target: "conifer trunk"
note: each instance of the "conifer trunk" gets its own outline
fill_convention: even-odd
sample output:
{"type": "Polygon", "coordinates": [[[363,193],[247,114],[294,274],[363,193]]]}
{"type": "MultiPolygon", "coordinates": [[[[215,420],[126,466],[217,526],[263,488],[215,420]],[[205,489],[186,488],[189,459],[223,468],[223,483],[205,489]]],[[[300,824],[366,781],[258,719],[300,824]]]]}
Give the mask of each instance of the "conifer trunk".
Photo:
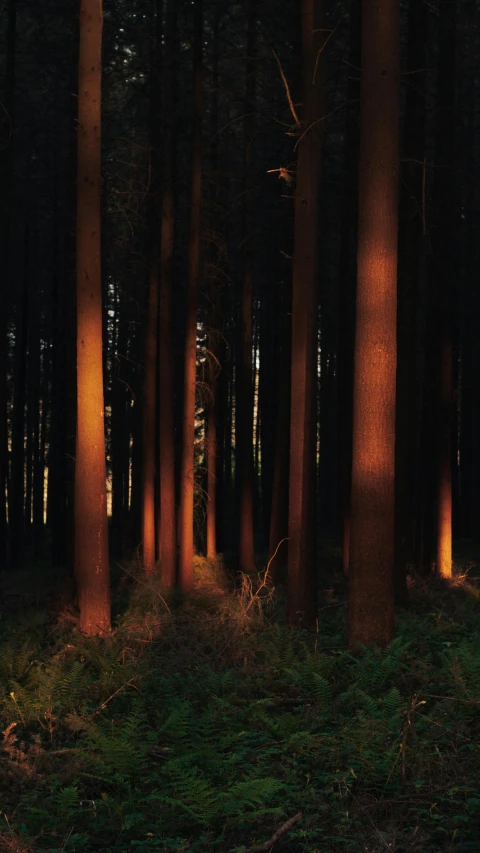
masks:
{"type": "MultiPolygon", "coordinates": [[[[420,79],[417,85],[407,87],[403,156],[404,163],[402,184],[400,237],[397,330],[396,451],[395,476],[395,602],[404,606],[408,603],[407,564],[413,559],[414,529],[413,519],[414,473],[416,469],[417,401],[417,342],[419,309],[420,255],[423,238],[423,191],[424,169],[425,102],[420,79]]],[[[412,3],[409,8],[409,44],[408,71],[417,72],[426,66],[425,48],[427,35],[427,8],[422,4],[412,3]]]]}
{"type": "Polygon", "coordinates": [[[253,265],[252,261],[253,223],[253,150],[256,73],[255,66],[256,38],[256,0],[247,0],[247,46],[246,97],[244,127],[244,226],[243,271],[240,305],[240,333],[241,343],[238,362],[236,422],[237,474],[239,489],[239,567],[241,571],[249,573],[255,569],[255,555],[253,518],[254,514],[253,437],[254,397],[252,352],[253,342],[253,265]]]}
{"type": "Polygon", "coordinates": [[[455,177],[454,173],[455,145],[455,30],[456,0],[449,0],[443,5],[442,13],[439,17],[438,92],[439,106],[437,112],[436,145],[436,166],[433,194],[435,225],[432,235],[433,261],[431,270],[435,281],[437,296],[437,354],[438,373],[436,413],[437,419],[437,447],[436,470],[437,488],[436,571],[440,576],[448,578],[452,576],[452,429],[453,397],[453,353],[452,290],[455,273],[454,222],[453,214],[455,201],[455,177]]]}
{"type": "Polygon", "coordinates": [[[320,0],[302,0],[301,13],[302,35],[303,91],[303,120],[300,127],[296,176],[294,253],[293,266],[291,406],[290,439],[288,594],[288,619],[291,624],[306,626],[314,624],[317,614],[317,600],[314,532],[316,415],[317,293],[319,206],[319,191],[323,134],[323,124],[319,120],[324,113],[325,94],[324,85],[324,32],[322,28],[323,4],[320,0]]]}
{"type": "Polygon", "coordinates": [[[152,575],[155,570],[155,465],[156,431],[156,382],[158,303],[158,280],[157,253],[152,249],[150,261],[147,313],[147,322],[145,334],[143,411],[142,466],[142,549],[143,569],[147,575],[152,575]]]}
{"type": "Polygon", "coordinates": [[[202,61],[203,17],[202,0],[194,0],[194,54],[193,59],[194,119],[190,208],[189,271],[186,314],[185,353],[184,370],[184,399],[180,488],[179,535],[179,584],[181,591],[185,593],[191,591],[193,587],[194,529],[193,531],[195,473],[194,466],[196,367],[197,345],[197,316],[200,258],[201,196],[202,188],[202,114],[203,104],[202,61]]]}
{"type": "Polygon", "coordinates": [[[75,567],[80,609],[80,630],[87,635],[104,634],[111,630],[107,516],[102,353],[102,305],[100,229],[101,125],[102,25],[102,0],[82,0],[80,12],[78,115],[77,214],[77,417],[75,491],[75,567]]]}
{"type": "Polygon", "coordinates": [[[348,643],[351,648],[359,643],[384,645],[392,639],[394,626],[393,585],[394,549],[395,392],[396,374],[396,320],[399,85],[399,0],[363,0],[360,129],[359,198],[353,437],[351,546],[350,551],[350,582],[348,620],[348,643]]]}
{"type": "Polygon", "coordinates": [[[175,472],[174,378],[173,301],[173,275],[175,208],[174,188],[175,110],[176,71],[175,66],[177,35],[176,0],[167,0],[166,14],[164,91],[164,122],[163,173],[164,187],[162,198],[159,316],[159,485],[160,493],[158,531],[158,547],[161,564],[162,582],[167,586],[173,586],[176,578],[177,546],[175,472]]]}
{"type": "Polygon", "coordinates": [[[8,349],[7,332],[8,326],[9,292],[10,210],[13,140],[15,69],[16,33],[16,0],[8,0],[6,42],[4,95],[2,101],[2,115],[0,125],[0,251],[3,262],[2,279],[0,285],[0,572],[6,568],[7,558],[6,489],[8,480],[7,391],[7,355],[8,349]]]}

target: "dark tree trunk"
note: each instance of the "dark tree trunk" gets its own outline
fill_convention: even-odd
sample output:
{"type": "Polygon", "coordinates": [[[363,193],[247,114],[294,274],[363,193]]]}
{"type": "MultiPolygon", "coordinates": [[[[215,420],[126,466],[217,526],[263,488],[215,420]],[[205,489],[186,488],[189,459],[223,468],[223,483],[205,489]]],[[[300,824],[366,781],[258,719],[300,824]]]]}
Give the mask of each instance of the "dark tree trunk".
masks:
{"type": "Polygon", "coordinates": [[[301,8],[303,84],[303,120],[300,126],[301,135],[297,144],[298,155],[296,175],[294,252],[293,267],[291,409],[290,442],[288,589],[288,619],[291,624],[306,626],[314,624],[317,616],[317,601],[314,520],[316,477],[315,449],[316,442],[317,309],[318,237],[319,215],[319,191],[323,134],[323,123],[317,120],[324,114],[325,96],[325,34],[322,28],[323,6],[321,0],[303,0],[301,8]]]}
{"type": "Polygon", "coordinates": [[[436,479],[437,483],[436,570],[441,577],[452,577],[452,440],[453,388],[453,322],[452,318],[453,300],[452,288],[455,275],[455,255],[454,236],[456,232],[455,209],[455,176],[454,172],[455,150],[455,67],[456,47],[455,30],[456,0],[448,0],[443,6],[439,19],[438,98],[435,159],[436,165],[433,193],[434,223],[432,234],[432,259],[431,274],[435,281],[437,320],[437,351],[438,377],[436,407],[437,435],[436,479]]]}
{"type": "Polygon", "coordinates": [[[11,184],[13,152],[14,100],[15,78],[16,27],[16,0],[8,0],[7,9],[7,27],[5,39],[5,63],[4,96],[2,100],[2,111],[0,127],[0,250],[3,261],[3,273],[0,289],[0,572],[6,568],[7,560],[6,490],[8,477],[7,401],[7,358],[8,344],[7,339],[9,304],[9,270],[11,203],[11,184]]]}
{"type": "Polygon", "coordinates": [[[164,189],[162,197],[162,231],[161,242],[159,314],[159,405],[160,409],[159,432],[160,457],[159,466],[160,496],[160,518],[158,524],[158,541],[162,581],[167,586],[173,586],[176,578],[177,550],[175,467],[174,375],[173,294],[175,219],[174,174],[174,157],[176,134],[175,112],[176,72],[177,17],[175,0],[168,0],[166,12],[166,31],[164,85],[164,116],[165,120],[163,156],[163,169],[164,189]]]}
{"type": "Polygon", "coordinates": [[[240,330],[241,344],[238,355],[236,423],[237,477],[239,493],[239,569],[248,573],[255,569],[255,556],[253,519],[254,515],[253,425],[254,401],[252,352],[253,342],[253,147],[255,127],[255,99],[256,77],[255,59],[256,53],[256,0],[247,0],[247,46],[246,97],[244,127],[244,232],[242,285],[240,303],[240,330]]]}
{"type": "Polygon", "coordinates": [[[415,72],[415,82],[407,87],[403,153],[403,172],[401,186],[401,208],[397,321],[396,441],[395,486],[395,602],[403,606],[408,605],[407,564],[413,560],[414,528],[413,506],[414,496],[414,477],[416,469],[416,438],[419,426],[417,419],[417,366],[420,268],[425,216],[423,192],[424,184],[425,118],[425,98],[419,70],[426,66],[427,10],[424,4],[412,3],[409,8],[409,40],[408,71],[415,72]]]}
{"type": "Polygon", "coordinates": [[[194,119],[191,192],[190,203],[189,268],[186,316],[185,354],[184,369],[184,397],[182,453],[180,485],[179,540],[179,585],[182,592],[190,592],[193,587],[194,532],[193,528],[194,514],[195,464],[194,454],[195,444],[195,406],[197,339],[197,315],[200,262],[200,238],[202,183],[202,128],[203,94],[202,68],[203,14],[202,0],[195,0],[194,9],[194,54],[193,61],[194,119]]]}
{"type": "Polygon", "coordinates": [[[346,125],[344,159],[344,182],[341,206],[341,222],[339,272],[338,351],[338,396],[340,505],[342,553],[342,563],[345,574],[349,572],[350,546],[352,441],[353,421],[353,367],[355,323],[356,259],[357,214],[358,200],[357,177],[359,138],[358,114],[357,103],[359,95],[358,69],[361,61],[361,0],[351,0],[350,13],[350,45],[349,60],[351,67],[348,83],[348,109],[346,125]]]}

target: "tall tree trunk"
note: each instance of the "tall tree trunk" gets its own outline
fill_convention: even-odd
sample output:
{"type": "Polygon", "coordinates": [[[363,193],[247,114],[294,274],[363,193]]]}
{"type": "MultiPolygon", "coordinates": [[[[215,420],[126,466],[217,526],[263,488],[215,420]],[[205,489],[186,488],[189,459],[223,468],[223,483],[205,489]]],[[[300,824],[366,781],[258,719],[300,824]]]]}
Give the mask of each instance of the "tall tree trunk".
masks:
{"type": "Polygon", "coordinates": [[[158,250],[159,228],[158,203],[157,194],[159,190],[159,118],[161,113],[160,92],[161,41],[162,23],[162,2],[155,0],[154,6],[155,40],[152,53],[150,89],[150,143],[153,197],[150,201],[150,227],[149,272],[147,318],[145,333],[144,365],[142,458],[142,545],[143,567],[147,575],[154,575],[156,563],[156,503],[155,499],[156,483],[157,372],[159,341],[158,336],[159,276],[159,254],[158,250]]]}
{"type": "Polygon", "coordinates": [[[126,524],[128,509],[129,449],[129,439],[127,421],[127,391],[128,383],[124,379],[127,365],[128,329],[127,304],[127,295],[120,282],[117,291],[115,316],[117,328],[113,335],[112,374],[111,417],[112,500],[111,537],[111,553],[117,559],[121,559],[124,554],[126,542],[126,524]]]}
{"type": "Polygon", "coordinates": [[[34,441],[33,480],[33,556],[35,560],[40,557],[44,531],[44,503],[45,481],[45,460],[46,440],[49,393],[49,386],[51,365],[51,359],[46,356],[46,345],[41,354],[39,351],[40,371],[39,401],[35,414],[38,420],[35,424],[34,441]]]}
{"type": "Polygon", "coordinates": [[[436,140],[436,167],[433,194],[435,226],[432,236],[433,261],[431,270],[436,282],[437,299],[438,371],[437,400],[437,515],[436,538],[436,572],[443,577],[452,577],[452,466],[453,358],[452,289],[455,273],[455,251],[454,247],[455,221],[454,217],[455,189],[454,161],[455,157],[455,132],[454,121],[455,99],[455,57],[456,53],[455,26],[456,0],[448,0],[443,5],[439,16],[438,97],[436,140]]]}
{"type": "Polygon", "coordinates": [[[400,53],[399,0],[363,0],[359,183],[359,204],[353,434],[351,555],[348,621],[348,643],[351,648],[358,643],[386,644],[392,639],[394,627],[393,571],[394,565],[395,390],[396,376],[396,321],[398,186],[399,62],[400,53]]]}
{"type": "Polygon", "coordinates": [[[155,571],[155,503],[156,411],[156,381],[158,310],[158,271],[157,254],[152,246],[150,261],[149,280],[149,291],[147,311],[147,322],[145,334],[143,408],[142,467],[142,550],[143,568],[147,575],[152,575],[155,571]]]}
{"type": "Polygon", "coordinates": [[[25,492],[24,476],[25,472],[25,449],[24,445],[25,431],[26,375],[29,300],[28,284],[29,270],[29,253],[30,249],[29,228],[27,223],[25,235],[24,269],[22,284],[17,305],[15,329],[14,393],[12,419],[11,454],[11,483],[9,499],[10,558],[12,567],[17,569],[22,567],[24,555],[25,519],[24,514],[25,492]]]}
{"type": "Polygon", "coordinates": [[[196,361],[197,351],[197,312],[200,264],[200,236],[202,180],[202,121],[203,99],[202,64],[203,12],[202,0],[195,0],[194,9],[194,43],[193,70],[194,114],[192,175],[190,207],[189,266],[186,318],[184,377],[184,396],[182,450],[180,487],[179,536],[179,585],[182,592],[189,592],[193,587],[194,530],[193,532],[195,472],[194,468],[195,426],[196,361]]]}
{"type": "Polygon", "coordinates": [[[356,269],[355,249],[356,245],[358,196],[357,179],[359,139],[358,112],[357,106],[359,85],[358,76],[353,69],[359,68],[361,60],[361,0],[351,0],[350,11],[350,41],[349,60],[352,67],[348,82],[348,108],[345,137],[344,166],[344,181],[342,201],[339,270],[338,354],[337,364],[338,376],[339,460],[340,488],[340,511],[342,530],[342,563],[345,574],[349,573],[351,512],[351,489],[353,402],[353,375],[355,315],[356,269]]]}
{"type": "Polygon", "coordinates": [[[247,52],[246,85],[246,113],[244,121],[244,225],[243,276],[241,292],[240,317],[240,329],[241,343],[238,363],[236,421],[237,475],[239,487],[239,569],[244,572],[249,572],[255,569],[255,556],[253,518],[254,513],[253,500],[253,431],[254,397],[252,362],[253,330],[253,265],[252,261],[253,225],[253,151],[256,72],[255,66],[256,46],[256,0],[247,0],[247,52]]]}
{"type": "Polygon", "coordinates": [[[422,165],[425,147],[425,100],[418,71],[426,66],[427,10],[424,4],[411,3],[409,9],[409,39],[408,72],[415,72],[415,83],[407,87],[403,155],[404,164],[402,186],[400,236],[397,329],[396,433],[395,492],[395,599],[397,604],[406,605],[408,601],[407,564],[413,558],[414,530],[413,519],[414,473],[416,469],[416,437],[419,425],[416,421],[417,401],[417,369],[420,261],[424,226],[423,192],[424,172],[422,165]]]}
{"type": "Polygon", "coordinates": [[[0,249],[3,262],[3,274],[0,286],[0,572],[6,568],[7,559],[6,493],[8,474],[7,405],[7,363],[8,341],[7,337],[9,301],[9,260],[11,207],[11,182],[12,170],[15,70],[16,30],[16,0],[8,0],[7,10],[8,14],[6,36],[5,79],[0,130],[0,249]]]}
{"type": "Polygon", "coordinates": [[[301,12],[302,32],[303,94],[303,119],[300,128],[296,177],[293,277],[290,456],[289,510],[288,605],[289,623],[305,626],[314,624],[317,614],[317,601],[314,526],[314,511],[316,480],[315,448],[316,444],[317,314],[318,231],[319,223],[319,191],[323,137],[323,124],[319,119],[323,116],[325,107],[325,34],[322,28],[323,6],[322,0],[302,0],[301,12]]]}
{"type": "Polygon", "coordinates": [[[174,186],[175,116],[177,21],[176,0],[167,0],[166,17],[164,85],[164,112],[163,175],[164,185],[162,201],[159,314],[159,454],[160,518],[158,524],[158,547],[161,563],[161,577],[164,585],[173,586],[176,579],[177,545],[175,469],[174,369],[173,298],[175,206],[174,186]]]}
{"type": "MultiPolygon", "coordinates": [[[[213,560],[217,557],[217,487],[218,465],[217,425],[218,419],[217,400],[220,364],[219,359],[220,290],[218,277],[215,273],[216,267],[215,258],[212,258],[212,272],[209,283],[209,321],[210,329],[209,342],[208,377],[209,395],[206,410],[206,433],[205,440],[207,505],[206,512],[206,557],[213,560]]],[[[211,210],[210,214],[212,234],[215,236],[218,222],[217,204],[218,187],[217,183],[218,159],[218,109],[220,4],[216,3],[215,8],[212,51],[213,60],[211,118],[211,188],[210,196],[211,210]]],[[[212,239],[211,251],[216,247],[216,240],[212,239]]]]}
{"type": "Polygon", "coordinates": [[[100,228],[101,124],[102,28],[103,23],[102,0],[82,0],[80,14],[78,114],[77,231],[77,422],[75,488],[75,572],[78,588],[80,612],[80,630],[87,635],[105,634],[111,628],[105,455],[103,374],[102,367],[102,305],[100,228]]]}

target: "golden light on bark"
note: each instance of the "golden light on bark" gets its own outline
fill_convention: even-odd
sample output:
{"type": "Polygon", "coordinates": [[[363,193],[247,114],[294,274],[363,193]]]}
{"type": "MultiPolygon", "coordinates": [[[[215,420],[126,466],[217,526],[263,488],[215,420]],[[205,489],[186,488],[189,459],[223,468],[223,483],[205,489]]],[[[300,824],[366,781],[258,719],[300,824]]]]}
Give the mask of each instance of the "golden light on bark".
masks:
{"type": "Polygon", "coordinates": [[[74,516],[75,528],[75,567],[80,609],[80,630],[88,635],[103,634],[110,630],[110,602],[106,486],[102,349],[102,302],[100,244],[100,195],[102,24],[102,0],[82,0],[80,20],[78,122],[77,211],[77,419],[74,516]]]}
{"type": "Polygon", "coordinates": [[[359,167],[359,199],[354,394],[348,642],[351,647],[359,643],[385,644],[392,639],[394,626],[393,591],[396,357],[396,300],[397,266],[399,77],[399,0],[364,0],[362,30],[361,133],[359,167]]]}

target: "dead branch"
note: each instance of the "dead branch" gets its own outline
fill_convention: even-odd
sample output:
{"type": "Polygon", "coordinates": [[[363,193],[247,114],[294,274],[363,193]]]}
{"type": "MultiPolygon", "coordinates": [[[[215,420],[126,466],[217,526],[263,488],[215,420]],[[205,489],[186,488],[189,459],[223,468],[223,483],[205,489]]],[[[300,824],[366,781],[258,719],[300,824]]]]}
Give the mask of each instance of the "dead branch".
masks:
{"type": "Polygon", "coordinates": [[[299,812],[279,827],[279,828],[270,839],[261,844],[250,847],[244,853],[267,853],[282,836],[297,822],[302,819],[302,812],[299,812]]]}
{"type": "Polygon", "coordinates": [[[278,66],[287,97],[289,107],[296,125],[300,125],[300,122],[294,106],[289,87],[288,82],[284,73],[280,60],[278,56],[274,50],[271,50],[274,56],[278,66]]]}

